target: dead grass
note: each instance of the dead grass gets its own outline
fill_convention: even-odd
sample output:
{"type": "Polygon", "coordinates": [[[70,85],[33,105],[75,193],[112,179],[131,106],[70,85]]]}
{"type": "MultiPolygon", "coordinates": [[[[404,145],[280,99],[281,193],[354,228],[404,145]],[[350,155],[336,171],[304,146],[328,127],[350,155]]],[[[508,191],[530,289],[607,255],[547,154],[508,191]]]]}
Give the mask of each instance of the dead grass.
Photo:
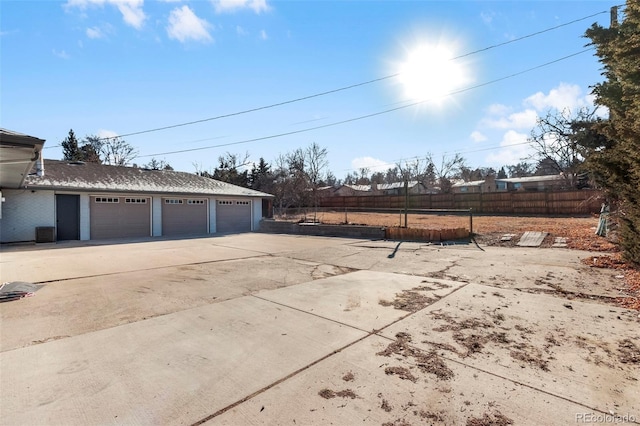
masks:
{"type": "Polygon", "coordinates": [[[388,345],[386,349],[376,354],[382,356],[400,355],[406,358],[412,358],[419,370],[423,372],[432,374],[442,380],[450,380],[454,375],[453,371],[449,368],[441,357],[434,351],[426,352],[409,345],[411,341],[410,335],[403,333],[397,333],[395,341],[388,345]]]}
{"type": "Polygon", "coordinates": [[[396,375],[402,379],[405,380],[409,380],[413,382],[417,382],[417,378],[407,369],[408,368],[395,366],[396,367],[389,367],[385,368],[385,374],[388,375],[396,375]]]}
{"type": "Polygon", "coordinates": [[[350,389],[347,389],[336,392],[332,390],[326,388],[319,391],[318,395],[325,399],[331,399],[337,397],[354,399],[358,396],[350,389]]]}
{"type": "Polygon", "coordinates": [[[640,348],[629,339],[625,339],[621,341],[620,340],[618,349],[620,362],[627,364],[640,364],[640,348]]]}
{"type": "MultiPolygon", "coordinates": [[[[518,239],[520,234],[529,231],[548,232],[550,236],[548,241],[552,244],[555,237],[568,237],[568,248],[593,251],[616,251],[616,246],[608,240],[595,234],[595,229],[598,223],[598,217],[562,217],[558,218],[542,217],[490,216],[473,216],[473,230],[479,243],[491,245],[513,245],[518,239]],[[509,233],[517,235],[514,241],[504,243],[499,241],[501,236],[509,233]]],[[[460,216],[423,214],[408,214],[408,227],[423,229],[452,229],[462,227],[469,228],[469,217],[465,215],[460,216]]],[[[398,214],[376,213],[354,213],[347,213],[347,219],[350,224],[391,227],[395,227],[403,225],[404,216],[398,214]]],[[[345,212],[330,211],[317,213],[321,223],[332,224],[345,224],[345,212]]],[[[301,220],[303,216],[289,217],[288,220],[301,220]]]]}
{"type": "Polygon", "coordinates": [[[379,304],[383,306],[393,306],[395,309],[402,310],[409,312],[416,312],[433,303],[439,299],[430,297],[423,294],[418,293],[418,291],[428,291],[434,289],[427,287],[417,287],[410,290],[404,290],[401,292],[396,294],[393,301],[379,300],[379,304]]]}
{"type": "Polygon", "coordinates": [[[478,418],[474,417],[468,419],[466,425],[469,426],[505,426],[513,424],[513,420],[507,417],[498,411],[495,411],[491,413],[484,413],[483,417],[478,418]]]}
{"type": "Polygon", "coordinates": [[[620,270],[620,274],[624,276],[624,281],[630,296],[623,298],[620,303],[623,307],[640,311],[640,270],[635,269],[624,261],[620,253],[615,253],[608,255],[589,256],[581,261],[586,265],[591,267],[620,270]]]}

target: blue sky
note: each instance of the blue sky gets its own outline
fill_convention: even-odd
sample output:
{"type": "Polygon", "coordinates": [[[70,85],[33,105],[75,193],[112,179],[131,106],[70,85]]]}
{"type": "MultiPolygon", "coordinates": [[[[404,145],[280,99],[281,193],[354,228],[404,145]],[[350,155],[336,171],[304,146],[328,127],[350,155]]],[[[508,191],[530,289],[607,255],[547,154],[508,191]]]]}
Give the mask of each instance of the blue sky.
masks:
{"type": "Polygon", "coordinates": [[[487,83],[585,50],[584,31],[594,22],[609,26],[609,9],[619,1],[271,1],[267,0],[163,1],[123,0],[1,1],[1,127],[46,139],[45,158],[60,159],[63,151],[58,146],[72,128],[78,137],[93,134],[104,136],[121,135],[211,118],[271,105],[396,74],[413,75],[412,81],[395,77],[322,96],[226,118],[124,137],[139,153],[136,164],[144,164],[154,157],[184,171],[211,170],[224,152],[248,154],[254,162],[263,156],[269,163],[279,155],[315,142],[329,150],[329,167],[338,178],[363,167],[381,171],[399,161],[432,154],[437,160],[460,152],[471,167],[512,165],[530,153],[526,140],[538,117],[551,109],[578,108],[592,103],[589,86],[601,81],[600,66],[592,51],[496,83],[487,83]],[[600,12],[605,12],[570,25],[457,59],[451,58],[493,46],[600,12]],[[367,118],[313,130],[309,129],[374,114],[418,102],[413,106],[367,118]],[[460,93],[432,99],[427,95],[443,91],[460,93]],[[283,134],[289,135],[238,143],[283,134]]]}

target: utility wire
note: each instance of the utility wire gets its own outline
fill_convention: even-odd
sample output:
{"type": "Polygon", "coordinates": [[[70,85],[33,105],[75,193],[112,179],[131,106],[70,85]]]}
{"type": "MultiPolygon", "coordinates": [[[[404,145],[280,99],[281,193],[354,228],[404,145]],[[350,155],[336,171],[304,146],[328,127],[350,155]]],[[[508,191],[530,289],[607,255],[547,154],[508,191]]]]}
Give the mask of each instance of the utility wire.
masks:
{"type": "MultiPolygon", "coordinates": [[[[134,132],[123,134],[116,136],[100,138],[106,140],[137,135],[165,130],[192,125],[200,123],[222,119],[255,112],[315,98],[379,82],[397,77],[400,73],[393,74],[359,83],[354,84],[335,89],[285,101],[263,106],[226,114],[203,119],[134,132]]],[[[609,11],[602,11],[555,26],[507,41],[463,54],[450,59],[452,61],[483,52],[517,42],[555,30],[602,14],[609,13],[609,11]]]]}
{"type": "MultiPolygon", "coordinates": [[[[349,123],[386,114],[419,105],[429,101],[427,100],[421,100],[397,107],[365,115],[344,120],[319,126],[271,135],[222,144],[203,147],[179,150],[138,156],[137,158],[142,158],[198,151],[236,145],[271,139],[298,134],[349,123]]],[[[500,82],[568,59],[596,49],[592,47],[534,67],[483,83],[453,91],[444,96],[451,96],[500,82]]]]}

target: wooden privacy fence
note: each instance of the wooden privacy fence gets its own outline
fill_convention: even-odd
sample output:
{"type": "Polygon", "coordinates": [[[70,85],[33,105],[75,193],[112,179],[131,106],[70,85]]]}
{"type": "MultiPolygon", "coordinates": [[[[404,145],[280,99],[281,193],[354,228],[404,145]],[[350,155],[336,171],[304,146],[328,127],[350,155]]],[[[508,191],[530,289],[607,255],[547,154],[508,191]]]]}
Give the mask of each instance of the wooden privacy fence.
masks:
{"type": "Polygon", "coordinates": [[[576,215],[588,215],[600,212],[602,200],[602,193],[595,190],[572,190],[570,191],[544,191],[538,192],[526,191],[476,193],[424,194],[407,196],[403,195],[343,196],[320,198],[318,206],[323,208],[344,209],[399,209],[403,208],[414,209],[472,209],[475,214],[495,214],[567,216],[576,215]]]}

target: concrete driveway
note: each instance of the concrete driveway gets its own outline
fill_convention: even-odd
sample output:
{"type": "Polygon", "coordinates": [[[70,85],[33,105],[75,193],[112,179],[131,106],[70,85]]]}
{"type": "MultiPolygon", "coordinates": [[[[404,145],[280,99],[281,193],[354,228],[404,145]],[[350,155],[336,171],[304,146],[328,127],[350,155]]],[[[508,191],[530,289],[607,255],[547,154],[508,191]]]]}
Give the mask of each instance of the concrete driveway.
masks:
{"type": "Polygon", "coordinates": [[[262,234],[242,234],[207,238],[3,247],[0,254],[1,282],[22,281],[44,284],[34,297],[0,304],[0,424],[345,424],[548,424],[640,422],[640,318],[637,312],[616,307],[615,298],[623,295],[620,281],[612,271],[591,269],[579,261],[590,253],[560,249],[475,247],[262,234]]]}

